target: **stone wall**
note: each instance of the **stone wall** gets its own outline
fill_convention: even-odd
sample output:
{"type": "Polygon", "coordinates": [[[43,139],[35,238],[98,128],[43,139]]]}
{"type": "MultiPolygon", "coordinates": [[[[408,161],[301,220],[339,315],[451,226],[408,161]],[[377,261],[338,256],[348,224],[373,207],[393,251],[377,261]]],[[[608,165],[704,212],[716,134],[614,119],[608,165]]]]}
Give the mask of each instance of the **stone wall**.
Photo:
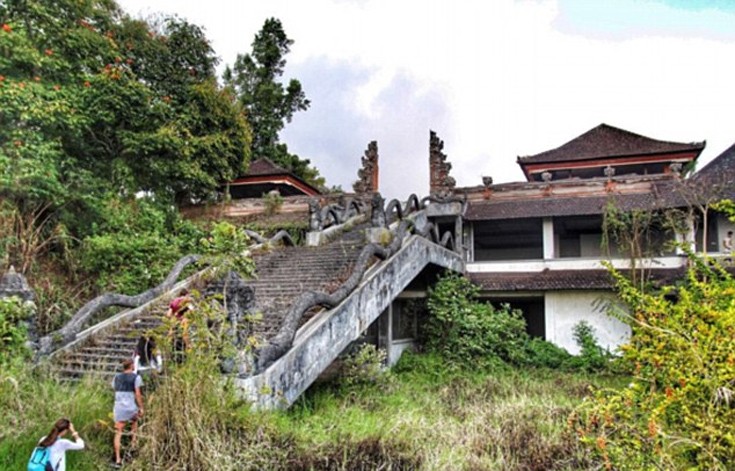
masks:
{"type": "MultiPolygon", "coordinates": [[[[237,199],[226,203],[188,207],[181,210],[183,215],[188,218],[195,219],[205,218],[210,219],[222,219],[226,218],[239,219],[256,219],[266,213],[265,201],[261,198],[237,199]]],[[[327,194],[329,195],[309,196],[304,195],[283,197],[283,204],[273,217],[277,219],[292,220],[302,220],[308,224],[309,200],[317,199],[322,205],[338,203],[346,198],[354,197],[354,194],[327,194]]]]}

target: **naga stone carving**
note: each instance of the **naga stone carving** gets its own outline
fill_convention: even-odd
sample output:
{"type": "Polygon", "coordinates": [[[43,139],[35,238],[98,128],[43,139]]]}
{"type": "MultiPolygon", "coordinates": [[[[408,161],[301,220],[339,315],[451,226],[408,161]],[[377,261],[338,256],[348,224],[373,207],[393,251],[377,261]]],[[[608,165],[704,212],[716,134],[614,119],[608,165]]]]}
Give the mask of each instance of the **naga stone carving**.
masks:
{"type": "Polygon", "coordinates": [[[430,195],[439,196],[448,196],[452,194],[456,184],[455,179],[450,176],[451,164],[447,161],[447,157],[443,152],[444,143],[438,137],[434,131],[430,131],[430,153],[429,157],[430,171],[430,195]]]}
{"type": "Polygon", "coordinates": [[[186,267],[199,261],[200,255],[187,255],[178,260],[167,276],[165,280],[157,286],[137,295],[133,296],[115,293],[105,293],[91,300],[75,313],[69,321],[60,329],[39,339],[38,346],[38,353],[45,356],[58,348],[71,342],[91,317],[99,311],[112,306],[119,306],[131,308],[138,307],[160,296],[170,290],[176,283],[179,277],[186,267]]]}
{"type": "Polygon", "coordinates": [[[229,323],[232,330],[230,330],[231,337],[238,346],[248,339],[239,338],[238,332],[239,332],[238,326],[243,320],[246,312],[252,309],[254,302],[254,292],[253,288],[247,285],[246,281],[242,279],[238,273],[234,271],[228,271],[225,275],[208,285],[204,291],[204,297],[221,295],[221,301],[224,305],[229,323]]]}
{"type": "Polygon", "coordinates": [[[321,212],[321,208],[318,200],[314,199],[310,199],[308,203],[309,213],[309,222],[310,230],[314,232],[321,230],[323,225],[321,212]]]}
{"type": "Polygon", "coordinates": [[[384,199],[381,194],[376,192],[372,195],[371,200],[371,225],[374,227],[386,227],[386,217],[384,207],[384,199]]]}
{"type": "Polygon", "coordinates": [[[361,158],[362,166],[358,171],[358,179],[353,185],[353,189],[357,195],[364,195],[373,193],[378,191],[379,178],[378,155],[377,141],[371,141],[368,145],[363,157],[361,158]]]}

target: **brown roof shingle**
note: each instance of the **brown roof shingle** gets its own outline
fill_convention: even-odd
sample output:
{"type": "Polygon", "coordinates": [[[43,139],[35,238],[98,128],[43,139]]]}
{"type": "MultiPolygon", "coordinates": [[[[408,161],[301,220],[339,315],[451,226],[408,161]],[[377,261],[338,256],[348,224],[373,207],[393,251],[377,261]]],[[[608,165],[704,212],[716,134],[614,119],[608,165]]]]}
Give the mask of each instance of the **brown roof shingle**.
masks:
{"type": "Polygon", "coordinates": [[[675,207],[683,207],[687,205],[684,195],[674,187],[675,182],[660,182],[654,186],[654,191],[643,193],[619,194],[611,193],[606,196],[568,196],[562,197],[554,196],[530,198],[506,199],[491,199],[479,201],[469,201],[465,215],[466,220],[489,220],[580,215],[595,215],[604,214],[608,203],[612,203],[616,208],[622,211],[641,210],[652,210],[675,207]]]}
{"type": "Polygon", "coordinates": [[[692,151],[700,151],[705,147],[705,142],[683,143],[656,140],[608,125],[603,123],[557,148],[534,155],[518,157],[518,164],[544,163],[586,160],[607,157],[616,157],[692,151]]]}
{"type": "Polygon", "coordinates": [[[280,175],[285,174],[291,175],[290,171],[279,166],[267,158],[260,158],[250,163],[247,173],[243,176],[280,175]]]}
{"type": "Polygon", "coordinates": [[[689,183],[694,187],[695,191],[704,192],[706,197],[708,192],[717,197],[735,199],[735,144],[732,145],[689,179],[689,183]]]}
{"type": "MultiPolygon", "coordinates": [[[[485,291],[536,291],[559,290],[608,290],[614,288],[614,281],[607,270],[545,270],[540,272],[498,273],[469,273],[470,280],[481,287],[485,291]]],[[[659,285],[668,284],[683,276],[684,272],[682,269],[659,269],[650,271],[650,280],[659,285]]]]}

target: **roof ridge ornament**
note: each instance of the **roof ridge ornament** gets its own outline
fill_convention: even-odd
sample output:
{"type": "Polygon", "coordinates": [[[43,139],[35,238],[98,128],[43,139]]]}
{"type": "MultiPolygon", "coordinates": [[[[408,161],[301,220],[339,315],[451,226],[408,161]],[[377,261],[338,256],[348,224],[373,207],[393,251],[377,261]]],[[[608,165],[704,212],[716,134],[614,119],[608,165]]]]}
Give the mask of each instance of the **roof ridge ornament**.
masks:
{"type": "Polygon", "coordinates": [[[447,162],[447,155],[443,153],[444,142],[440,139],[434,131],[430,130],[429,160],[430,172],[430,196],[451,196],[456,185],[455,179],[448,175],[452,167],[451,163],[447,162]]]}

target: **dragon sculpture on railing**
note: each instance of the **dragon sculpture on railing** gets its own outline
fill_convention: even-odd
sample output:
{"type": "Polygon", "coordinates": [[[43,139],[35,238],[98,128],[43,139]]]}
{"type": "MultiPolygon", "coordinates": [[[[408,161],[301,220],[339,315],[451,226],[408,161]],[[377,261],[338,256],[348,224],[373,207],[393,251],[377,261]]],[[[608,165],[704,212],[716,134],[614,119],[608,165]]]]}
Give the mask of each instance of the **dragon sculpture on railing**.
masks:
{"type": "MultiPolygon", "coordinates": [[[[389,219],[394,219],[399,222],[391,231],[391,242],[386,246],[374,243],[370,243],[364,247],[359,255],[349,278],[331,294],[323,292],[309,291],[302,294],[290,308],[277,334],[257,350],[256,372],[262,371],[288,351],[291,347],[303,315],[315,306],[334,307],[340,303],[358,286],[369,267],[373,256],[385,261],[400,250],[407,234],[413,229],[414,233],[446,248],[456,251],[458,248],[451,232],[447,232],[440,238],[439,227],[428,221],[422,228],[417,228],[408,217],[425,209],[427,203],[437,203],[464,202],[464,200],[456,197],[448,198],[427,197],[421,200],[413,193],[403,204],[395,198],[384,206],[384,198],[378,193],[374,193],[371,200],[371,226],[381,228],[388,228],[389,219]]],[[[315,206],[311,214],[322,213],[326,209],[315,206]]]]}
{"type": "Polygon", "coordinates": [[[362,200],[356,199],[348,199],[342,202],[329,204],[321,207],[317,199],[313,199],[309,201],[309,224],[310,230],[314,232],[323,230],[332,226],[342,224],[354,216],[365,213],[366,205],[362,200]]]}
{"type": "MultiPolygon", "coordinates": [[[[66,324],[58,330],[39,339],[37,353],[41,355],[46,355],[72,342],[88,321],[97,313],[106,308],[114,306],[129,308],[136,308],[157,298],[172,289],[176,284],[185,268],[199,261],[203,258],[199,255],[187,255],[178,260],[162,283],[138,295],[132,296],[115,293],[106,293],[99,296],[86,303],[82,308],[78,310],[66,324]]],[[[249,248],[252,250],[266,244],[272,245],[280,242],[286,245],[294,246],[294,242],[289,233],[283,229],[269,239],[251,230],[245,230],[246,235],[256,242],[249,248]]]]}

